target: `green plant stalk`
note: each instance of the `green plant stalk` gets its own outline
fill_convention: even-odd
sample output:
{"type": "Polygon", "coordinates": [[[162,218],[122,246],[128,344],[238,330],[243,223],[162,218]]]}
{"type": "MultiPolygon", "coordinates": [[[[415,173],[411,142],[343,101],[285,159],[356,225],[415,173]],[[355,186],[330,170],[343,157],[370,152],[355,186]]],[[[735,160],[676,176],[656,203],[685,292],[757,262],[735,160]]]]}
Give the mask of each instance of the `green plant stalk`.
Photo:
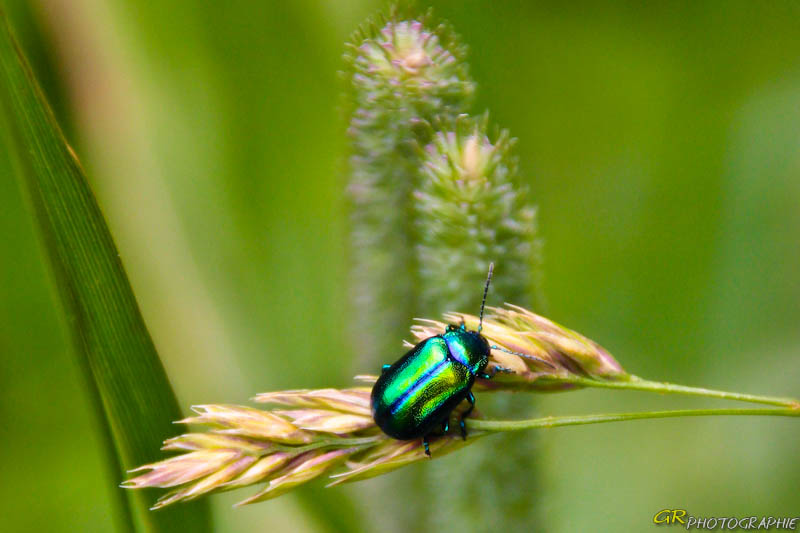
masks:
{"type": "Polygon", "coordinates": [[[120,495],[117,486],[124,476],[124,470],[152,460],[164,436],[175,431],[169,420],[180,417],[180,411],[165,372],[143,320],[111,235],[77,158],[67,143],[24,55],[13,37],[4,12],[0,9],[0,109],[8,126],[8,135],[22,188],[32,207],[45,252],[50,262],[69,334],[74,344],[74,353],[84,374],[96,411],[100,414],[111,474],[108,485],[119,505],[115,511],[118,527],[130,531],[207,531],[210,525],[208,503],[200,502],[159,513],[149,513],[148,494],[120,495]]]}
{"type": "Polygon", "coordinates": [[[628,380],[614,381],[607,381],[588,378],[574,377],[564,379],[552,380],[564,383],[570,383],[587,387],[633,390],[705,397],[787,407],[796,409],[800,407],[798,400],[790,398],[771,397],[687,386],[665,382],[658,382],[643,379],[637,376],[631,375],[628,380]]]}
{"type": "MultiPolygon", "coordinates": [[[[481,436],[496,432],[518,431],[527,429],[582,425],[645,419],[702,416],[779,416],[800,417],[800,404],[795,403],[795,407],[775,408],[726,408],[653,411],[567,416],[551,416],[533,419],[509,421],[493,420],[469,420],[469,429],[487,432],[480,434],[481,436]]],[[[477,437],[479,433],[472,434],[477,437]]]]}
{"type": "MultiPolygon", "coordinates": [[[[495,433],[519,431],[529,429],[584,425],[635,420],[703,416],[777,416],[800,417],[800,402],[788,399],[782,408],[717,408],[647,411],[619,413],[603,413],[583,415],[551,416],[520,420],[504,420],[468,419],[469,434],[470,438],[490,435],[495,433]]],[[[348,439],[326,439],[303,447],[279,446],[275,448],[299,454],[312,450],[330,447],[340,448],[345,447],[368,448],[380,440],[380,436],[348,439]]]]}

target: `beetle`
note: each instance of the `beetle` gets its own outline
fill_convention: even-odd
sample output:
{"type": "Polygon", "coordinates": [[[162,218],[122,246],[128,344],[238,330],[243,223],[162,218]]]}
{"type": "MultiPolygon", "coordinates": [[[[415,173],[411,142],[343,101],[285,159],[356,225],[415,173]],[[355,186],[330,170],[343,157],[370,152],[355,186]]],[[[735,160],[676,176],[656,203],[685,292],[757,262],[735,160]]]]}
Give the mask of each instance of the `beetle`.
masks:
{"type": "MultiPolygon", "coordinates": [[[[468,330],[463,322],[458,326],[449,324],[444,333],[426,338],[417,344],[392,365],[383,365],[382,371],[371,392],[371,411],[375,422],[386,435],[401,440],[411,440],[422,437],[426,455],[430,457],[429,438],[439,425],[445,433],[449,430],[449,422],[453,410],[465,399],[470,404],[458,421],[462,438],[466,439],[465,418],[474,410],[475,398],[471,390],[476,378],[490,379],[500,372],[513,372],[509,369],[494,365],[491,375],[486,370],[492,349],[507,350],[491,345],[481,333],[485,303],[494,265],[490,264],[481,304],[478,330],[468,330]]],[[[536,360],[551,366],[548,362],[530,355],[508,352],[530,359],[536,360]]]]}

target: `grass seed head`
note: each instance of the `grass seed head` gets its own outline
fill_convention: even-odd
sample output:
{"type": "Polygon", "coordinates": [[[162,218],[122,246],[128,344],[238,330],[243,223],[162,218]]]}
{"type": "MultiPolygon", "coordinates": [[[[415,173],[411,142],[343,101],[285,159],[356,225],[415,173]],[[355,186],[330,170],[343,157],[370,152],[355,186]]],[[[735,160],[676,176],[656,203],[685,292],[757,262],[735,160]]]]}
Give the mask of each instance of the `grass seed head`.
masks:
{"type": "MultiPolygon", "coordinates": [[[[206,427],[205,431],[191,432],[166,440],[162,449],[180,454],[133,470],[134,477],[121,484],[125,489],[156,487],[173,489],[156,502],[154,509],[209,493],[265,483],[260,490],[238,504],[243,505],[271,499],[325,474],[332,480],[328,486],[370,478],[427,458],[421,440],[399,441],[386,436],[375,424],[370,409],[370,386],[345,389],[303,389],[264,393],[256,396],[255,401],[267,405],[266,409],[232,405],[202,405],[191,408],[197,414],[180,422],[206,427]]],[[[482,332],[492,345],[542,359],[548,364],[494,349],[487,369],[499,365],[514,372],[498,374],[491,380],[477,380],[477,386],[486,390],[552,390],[558,388],[558,380],[577,375],[603,379],[623,379],[626,374],[610,354],[594,342],[545,318],[518,307],[508,306],[504,308],[492,308],[484,320],[482,332]]],[[[432,457],[437,458],[473,442],[484,433],[472,431],[466,441],[461,439],[456,421],[468,405],[464,402],[453,411],[449,433],[429,437],[432,457]]],[[[447,314],[444,322],[423,319],[411,329],[417,341],[442,333],[448,324],[464,322],[469,329],[477,329],[478,318],[472,315],[447,314]]],[[[363,381],[375,381],[374,376],[356,376],[363,381]]],[[[471,416],[481,417],[476,409],[471,416]]]]}

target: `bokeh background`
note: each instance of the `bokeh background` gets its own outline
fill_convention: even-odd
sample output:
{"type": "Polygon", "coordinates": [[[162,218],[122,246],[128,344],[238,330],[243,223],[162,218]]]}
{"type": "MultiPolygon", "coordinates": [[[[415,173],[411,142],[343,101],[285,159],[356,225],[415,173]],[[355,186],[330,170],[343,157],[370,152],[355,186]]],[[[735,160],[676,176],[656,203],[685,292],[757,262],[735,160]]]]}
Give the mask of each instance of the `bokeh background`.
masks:
{"type": "MultiPolygon", "coordinates": [[[[800,5],[795,2],[734,2],[599,3],[452,1],[425,2],[453,24],[470,48],[471,71],[480,88],[475,112],[490,108],[493,121],[517,136],[522,175],[539,207],[544,249],[543,284],[547,303],[541,312],[603,343],[632,372],[645,377],[738,391],[797,397],[800,393],[800,5]]],[[[347,385],[352,374],[375,370],[355,367],[348,348],[347,227],[343,192],[347,150],[339,77],[344,42],[357,25],[385,4],[373,1],[244,1],[3,0],[19,38],[96,192],[181,405],[244,402],[258,390],[347,385]]],[[[699,516],[797,515],[800,510],[800,426],[792,419],[711,418],[662,420],[541,431],[543,482],[537,489],[546,530],[650,530],[655,512],[676,506],[699,516]]],[[[6,531],[107,531],[112,527],[100,442],[80,375],[71,355],[34,227],[2,144],[0,154],[0,504],[6,531]]],[[[368,512],[374,497],[368,482],[327,492],[315,487],[246,509],[229,508],[243,493],[211,496],[218,531],[331,531],[333,522],[354,530],[381,531],[368,512]]],[[[715,402],[624,392],[583,391],[542,397],[537,404],[542,415],[710,405],[715,402]]],[[[457,468],[458,453],[445,459],[457,468]]]]}

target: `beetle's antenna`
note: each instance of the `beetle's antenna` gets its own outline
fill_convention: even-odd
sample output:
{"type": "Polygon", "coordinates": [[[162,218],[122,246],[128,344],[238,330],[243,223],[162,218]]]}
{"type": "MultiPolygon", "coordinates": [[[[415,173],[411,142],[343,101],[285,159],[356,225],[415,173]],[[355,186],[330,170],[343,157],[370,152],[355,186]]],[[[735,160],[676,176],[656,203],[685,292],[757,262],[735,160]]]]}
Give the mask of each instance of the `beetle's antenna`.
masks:
{"type": "Polygon", "coordinates": [[[507,353],[515,355],[531,360],[540,362],[550,367],[555,369],[556,367],[550,362],[535,356],[518,352],[511,351],[501,347],[492,344],[491,349],[495,349],[507,353]]]}
{"type": "Polygon", "coordinates": [[[487,295],[489,287],[493,272],[494,265],[492,261],[489,266],[488,274],[485,286],[480,310],[479,325],[477,332],[480,333],[482,328],[482,321],[484,313],[484,308],[487,295]]]}

